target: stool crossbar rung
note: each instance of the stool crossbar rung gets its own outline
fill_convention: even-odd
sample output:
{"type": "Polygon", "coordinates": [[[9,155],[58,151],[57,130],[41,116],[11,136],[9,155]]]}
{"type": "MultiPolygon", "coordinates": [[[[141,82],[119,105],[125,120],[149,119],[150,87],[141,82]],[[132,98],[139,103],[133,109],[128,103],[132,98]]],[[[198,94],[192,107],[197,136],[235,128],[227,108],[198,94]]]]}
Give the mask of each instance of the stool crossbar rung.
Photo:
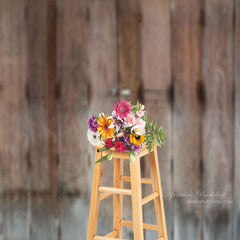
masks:
{"type": "Polygon", "coordinates": [[[115,230],[111,232],[104,236],[105,237],[116,237],[118,234],[119,233],[115,230]]]}
{"type": "MultiPolygon", "coordinates": [[[[148,178],[141,178],[141,183],[146,184],[152,184],[152,180],[148,178]]],[[[126,176],[121,176],[120,179],[121,181],[130,182],[131,182],[131,181],[130,177],[126,176]]]]}
{"type": "Polygon", "coordinates": [[[142,200],[142,205],[144,205],[152,200],[153,200],[160,195],[156,192],[155,192],[149,195],[143,199],[142,200]]]}
{"type": "MultiPolygon", "coordinates": [[[[143,223],[143,228],[146,229],[156,231],[160,230],[159,229],[157,225],[151,224],[143,223]]],[[[133,227],[133,223],[132,221],[122,220],[120,224],[124,226],[133,227]]]]}
{"type": "Polygon", "coordinates": [[[130,195],[132,194],[131,190],[127,189],[120,188],[106,187],[101,187],[103,186],[99,187],[99,191],[102,192],[114,194],[119,194],[130,195]]]}
{"type": "Polygon", "coordinates": [[[96,236],[95,235],[94,240],[125,240],[127,239],[123,239],[121,238],[122,239],[118,238],[106,237],[100,236],[96,236]]]}
{"type": "MultiPolygon", "coordinates": [[[[143,147],[135,161],[130,163],[130,176],[123,176],[123,162],[128,156],[126,152],[123,153],[113,152],[113,160],[114,164],[113,175],[113,187],[102,186],[103,164],[105,162],[100,162],[94,165],[94,169],[92,187],[91,201],[90,205],[89,220],[87,240],[124,240],[122,234],[122,226],[133,227],[134,235],[134,240],[144,240],[143,230],[146,229],[156,231],[158,232],[158,240],[167,240],[167,234],[161,185],[161,184],[156,145],[155,144],[149,156],[149,162],[151,178],[141,178],[140,157],[148,155],[147,149],[143,147]],[[97,236],[97,227],[100,201],[110,196],[113,195],[113,231],[103,236],[97,236]],[[143,206],[153,200],[154,200],[156,220],[157,224],[156,225],[145,223],[143,223],[143,206]],[[132,221],[123,220],[123,195],[127,195],[131,196],[132,202],[132,221]],[[149,195],[143,198],[142,197],[142,188],[141,184],[151,184],[153,192],[149,195]],[[130,182],[131,188],[127,189],[123,188],[123,182],[130,182]]],[[[105,151],[101,152],[96,149],[95,158],[95,162],[108,153],[105,151]]]]}

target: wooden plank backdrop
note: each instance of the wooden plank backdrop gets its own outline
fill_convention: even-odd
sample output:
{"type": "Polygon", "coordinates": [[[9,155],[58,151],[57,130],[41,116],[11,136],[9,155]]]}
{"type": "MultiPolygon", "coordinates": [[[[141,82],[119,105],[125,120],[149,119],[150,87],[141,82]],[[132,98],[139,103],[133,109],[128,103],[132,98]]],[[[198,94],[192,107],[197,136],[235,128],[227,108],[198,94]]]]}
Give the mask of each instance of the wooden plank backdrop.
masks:
{"type": "MultiPolygon", "coordinates": [[[[240,10],[240,0],[92,0],[0,0],[0,240],[86,240],[93,168],[94,150],[88,143],[86,136],[88,118],[91,114],[100,112],[111,113],[113,104],[118,100],[123,98],[135,103],[137,98],[145,104],[150,116],[167,129],[167,144],[158,152],[161,175],[167,226],[169,240],[195,239],[202,240],[223,239],[236,240],[240,239],[240,174],[240,10]]],[[[112,230],[112,197],[101,202],[98,233],[104,235],[112,230]]],[[[103,185],[111,185],[113,176],[112,161],[104,165],[103,185]]],[[[149,202],[144,208],[144,220],[148,223],[155,223],[154,204],[149,202]]],[[[124,196],[124,219],[131,220],[131,205],[130,198],[124,196]]],[[[149,177],[149,164],[144,158],[141,162],[142,176],[149,177]]],[[[124,227],[124,238],[133,239],[132,228],[124,227]]],[[[157,239],[156,232],[145,231],[145,240],[157,239]]],[[[151,192],[150,186],[143,186],[143,196],[151,192]]],[[[130,173],[127,161],[123,164],[125,174],[130,173]]]]}

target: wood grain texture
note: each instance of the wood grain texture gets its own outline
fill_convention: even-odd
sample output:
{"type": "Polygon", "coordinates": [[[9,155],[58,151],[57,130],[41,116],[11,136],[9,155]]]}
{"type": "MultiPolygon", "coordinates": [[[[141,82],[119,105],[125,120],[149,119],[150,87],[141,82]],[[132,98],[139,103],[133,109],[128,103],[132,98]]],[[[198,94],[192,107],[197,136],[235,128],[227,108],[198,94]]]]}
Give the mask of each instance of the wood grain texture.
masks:
{"type": "Polygon", "coordinates": [[[29,214],[28,199],[26,195],[28,188],[28,160],[29,152],[28,129],[28,106],[26,94],[27,76],[27,62],[26,39],[25,17],[24,13],[26,1],[0,1],[0,80],[0,239],[29,239],[29,214]]]}
{"type": "MultiPolygon", "coordinates": [[[[154,0],[141,0],[141,7],[142,18],[141,31],[141,49],[142,55],[141,62],[142,72],[143,90],[144,88],[143,96],[145,107],[148,111],[149,119],[153,119],[157,121],[158,125],[162,125],[167,131],[167,141],[163,149],[159,150],[159,163],[162,175],[163,196],[165,205],[167,226],[169,239],[172,239],[171,234],[173,230],[172,225],[172,201],[170,197],[172,190],[172,175],[171,171],[172,149],[172,132],[171,127],[172,123],[171,110],[172,103],[169,97],[171,86],[171,61],[170,48],[171,50],[170,32],[171,28],[170,23],[170,1],[166,0],[162,1],[154,0]]],[[[144,207],[144,218],[148,220],[149,223],[154,223],[156,220],[154,214],[154,205],[149,204],[148,206],[144,207]]],[[[157,239],[157,233],[153,231],[145,231],[145,238],[153,239],[157,239]]],[[[149,165],[147,161],[143,161],[144,169],[144,174],[147,178],[149,174],[149,165]]],[[[145,195],[150,194],[151,187],[143,185],[143,194],[145,195]]]]}
{"type": "Polygon", "coordinates": [[[1,42],[0,51],[0,73],[1,77],[0,82],[0,154],[1,167],[0,169],[1,185],[1,193],[6,192],[21,191],[26,192],[28,188],[28,165],[27,158],[29,149],[28,148],[28,113],[26,92],[27,66],[26,43],[26,34],[24,12],[25,2],[13,1],[1,1],[0,16],[1,16],[0,35],[1,42]]]}
{"type": "Polygon", "coordinates": [[[203,189],[204,193],[220,193],[223,197],[211,197],[207,198],[209,204],[204,204],[204,227],[203,235],[205,240],[216,239],[232,239],[231,212],[231,208],[232,204],[226,201],[232,201],[232,186],[233,146],[233,125],[232,98],[233,84],[232,80],[233,76],[233,57],[232,53],[233,41],[232,37],[233,27],[232,23],[233,15],[233,8],[232,1],[220,0],[221,1],[211,0],[205,3],[205,19],[204,38],[203,61],[203,76],[206,95],[206,101],[203,118],[203,176],[204,182],[203,189]]]}
{"type": "Polygon", "coordinates": [[[234,178],[234,183],[233,181],[234,186],[233,191],[234,189],[234,197],[233,220],[233,240],[237,240],[240,239],[240,197],[239,187],[240,185],[240,174],[239,176],[240,168],[240,1],[238,0],[235,3],[235,37],[234,41],[235,53],[234,58],[235,62],[234,67],[234,97],[235,95],[234,102],[234,174],[233,172],[234,178]]]}
{"type": "MultiPolygon", "coordinates": [[[[89,94],[89,104],[88,112],[89,116],[92,114],[96,114],[103,112],[106,114],[111,114],[113,105],[117,100],[118,83],[117,74],[117,36],[116,13],[116,5],[115,1],[109,0],[91,0],[89,3],[89,16],[90,20],[89,31],[89,66],[90,71],[89,94]]],[[[113,200],[111,196],[103,201],[101,203],[99,218],[99,235],[104,235],[112,230],[113,210],[113,200]]],[[[110,164],[105,164],[103,176],[103,185],[111,187],[113,186],[113,162],[107,162],[110,164]]],[[[91,183],[92,179],[92,170],[94,166],[94,148],[89,145],[89,171],[88,182],[91,183]]],[[[90,196],[90,187],[88,190],[90,196]]]]}
{"type": "Polygon", "coordinates": [[[29,135],[30,163],[31,191],[49,191],[51,186],[50,179],[49,149],[48,140],[49,136],[48,119],[48,74],[47,49],[47,1],[38,0],[33,2],[28,3],[25,10],[27,27],[28,63],[27,64],[28,68],[27,75],[27,89],[29,113],[29,135]],[[38,180],[42,178],[42,182],[38,180]]]}
{"type": "Polygon", "coordinates": [[[201,45],[202,41],[201,11],[202,9],[201,2],[197,0],[193,1],[185,0],[183,1],[173,1],[171,10],[172,18],[172,72],[174,92],[173,121],[173,147],[174,151],[173,156],[173,169],[174,173],[173,180],[173,192],[176,196],[173,196],[174,206],[174,240],[187,239],[201,239],[201,204],[190,203],[197,198],[202,189],[201,163],[202,159],[201,146],[201,103],[198,98],[199,91],[199,87],[201,83],[201,53],[202,49],[201,45]],[[193,197],[185,197],[185,194],[193,194],[193,197]]]}
{"type": "Polygon", "coordinates": [[[118,63],[119,85],[119,97],[132,101],[132,103],[136,103],[139,98],[139,94],[141,90],[141,73],[140,62],[141,58],[140,39],[140,24],[141,20],[140,5],[140,1],[136,0],[117,0],[117,21],[118,43],[118,63]]]}
{"type": "MultiPolygon", "coordinates": [[[[89,200],[87,192],[90,187],[88,180],[89,169],[88,150],[88,145],[86,135],[86,129],[88,113],[89,69],[88,43],[89,41],[89,14],[88,1],[82,1],[72,0],[68,1],[58,0],[57,4],[57,80],[56,93],[58,100],[58,130],[59,164],[59,192],[61,196],[61,217],[60,222],[62,239],[76,239],[76,237],[85,236],[87,231],[86,224],[78,225],[77,229],[73,223],[74,219],[78,219],[76,215],[72,215],[75,208],[80,206],[87,208],[89,200]],[[69,229],[69,223],[73,224],[69,229]],[[70,197],[75,195],[75,199],[70,197]]],[[[84,210],[81,217],[87,220],[88,215],[84,210]]]]}
{"type": "Polygon", "coordinates": [[[87,1],[78,1],[72,0],[67,2],[58,0],[58,28],[57,33],[58,77],[59,81],[58,86],[59,101],[58,108],[59,130],[59,157],[60,164],[59,168],[60,182],[60,191],[72,193],[86,193],[88,186],[87,180],[88,166],[88,157],[85,153],[87,152],[87,144],[86,133],[86,126],[88,110],[88,91],[89,77],[88,54],[88,42],[89,38],[88,33],[88,8],[87,1]]]}
{"type": "Polygon", "coordinates": [[[27,30],[28,62],[28,88],[27,86],[29,113],[29,146],[30,152],[29,156],[30,164],[29,170],[30,180],[29,198],[30,206],[30,239],[57,239],[59,230],[59,215],[58,180],[56,176],[57,169],[56,162],[56,155],[57,123],[56,121],[57,115],[55,89],[56,73],[56,55],[55,57],[56,42],[54,36],[55,30],[54,14],[55,8],[54,1],[29,1],[25,9],[27,30]]]}

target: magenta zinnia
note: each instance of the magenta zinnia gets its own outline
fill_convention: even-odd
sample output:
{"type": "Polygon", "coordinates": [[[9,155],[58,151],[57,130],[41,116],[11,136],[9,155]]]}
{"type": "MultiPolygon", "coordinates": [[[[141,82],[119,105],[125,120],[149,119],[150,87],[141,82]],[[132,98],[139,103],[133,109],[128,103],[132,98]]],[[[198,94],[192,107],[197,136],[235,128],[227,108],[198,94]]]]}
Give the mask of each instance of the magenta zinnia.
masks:
{"type": "Polygon", "coordinates": [[[121,118],[126,118],[128,113],[130,113],[131,109],[131,106],[128,101],[124,100],[120,100],[119,102],[115,103],[114,107],[113,105],[113,110],[117,111],[116,112],[116,115],[120,117],[121,118]]]}

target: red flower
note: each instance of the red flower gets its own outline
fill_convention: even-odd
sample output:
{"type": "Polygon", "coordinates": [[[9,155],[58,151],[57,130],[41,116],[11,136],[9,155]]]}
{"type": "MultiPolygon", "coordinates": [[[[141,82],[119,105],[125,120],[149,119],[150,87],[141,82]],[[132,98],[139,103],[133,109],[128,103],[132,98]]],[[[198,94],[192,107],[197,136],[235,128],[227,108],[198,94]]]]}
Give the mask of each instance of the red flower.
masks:
{"type": "Polygon", "coordinates": [[[114,144],[111,138],[109,138],[105,141],[105,145],[109,148],[115,147],[114,146],[114,144]]]}
{"type": "Polygon", "coordinates": [[[121,141],[117,142],[116,141],[115,148],[118,153],[119,152],[123,152],[125,150],[125,146],[123,142],[121,141]]]}

